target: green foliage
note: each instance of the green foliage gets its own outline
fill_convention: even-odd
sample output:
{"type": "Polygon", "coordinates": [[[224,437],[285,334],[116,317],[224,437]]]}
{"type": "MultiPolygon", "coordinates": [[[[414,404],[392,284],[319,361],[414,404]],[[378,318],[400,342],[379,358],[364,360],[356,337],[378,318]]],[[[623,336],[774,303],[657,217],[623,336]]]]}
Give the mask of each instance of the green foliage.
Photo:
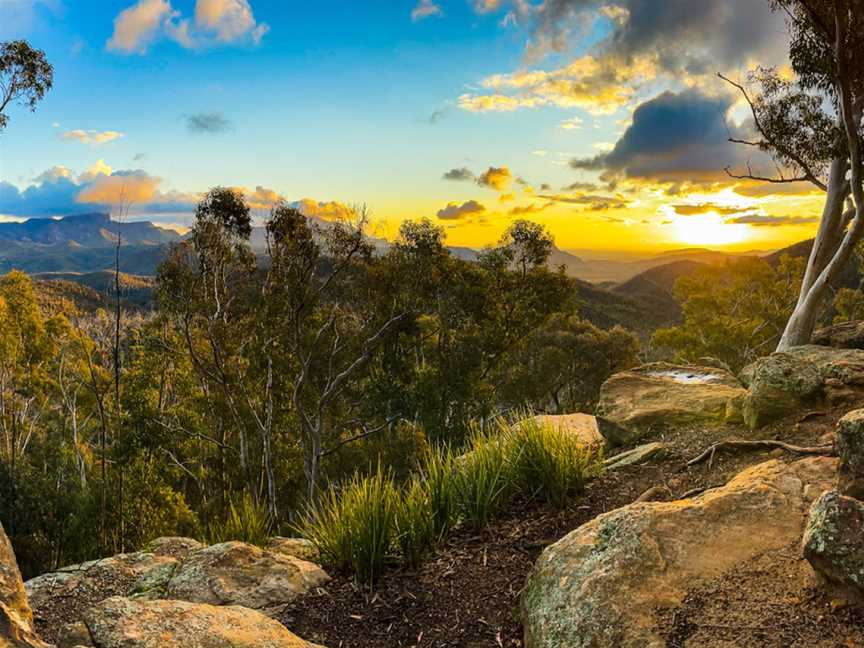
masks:
{"type": "Polygon", "coordinates": [[[395,519],[395,532],[400,556],[404,562],[412,566],[417,565],[424,556],[442,537],[437,531],[437,526],[432,506],[431,495],[426,483],[419,479],[411,479],[398,501],[395,519]]]}
{"type": "Polygon", "coordinates": [[[459,496],[455,477],[460,467],[459,460],[450,446],[446,445],[439,449],[428,449],[422,463],[419,476],[428,500],[429,516],[432,523],[435,536],[440,538],[447,534],[458,521],[459,505],[459,496]]]}
{"type": "Polygon", "coordinates": [[[775,266],[762,259],[745,259],[724,266],[707,268],[679,279],[675,286],[675,296],[682,305],[684,320],[683,325],[659,330],[653,336],[652,345],[657,351],[671,353],[677,360],[692,361],[708,355],[724,362],[737,371],[758,357],[773,352],[797,301],[797,292],[803,276],[805,259],[783,256],[775,266]]]}
{"type": "Polygon", "coordinates": [[[309,508],[300,526],[301,533],[317,546],[325,563],[338,571],[352,573],[362,582],[373,582],[380,574],[390,553],[391,545],[396,533],[395,525],[399,506],[399,495],[391,474],[380,467],[373,475],[366,477],[356,474],[340,487],[326,490],[315,504],[309,508]]]}
{"type": "Polygon", "coordinates": [[[581,493],[586,482],[602,473],[603,459],[602,449],[584,444],[574,435],[547,423],[540,422],[537,418],[526,416],[522,421],[506,427],[505,432],[512,459],[516,463],[519,482],[522,490],[557,507],[563,507],[574,494],[581,493]]]}
{"type": "Polygon", "coordinates": [[[208,543],[213,544],[230,541],[240,541],[259,546],[264,546],[272,534],[274,522],[267,508],[256,503],[247,492],[234,501],[230,502],[227,514],[224,519],[211,522],[208,529],[207,536],[208,543]]]}
{"type": "Polygon", "coordinates": [[[460,512],[467,523],[478,529],[483,527],[504,508],[515,491],[520,448],[509,443],[510,439],[508,434],[497,434],[501,430],[496,424],[491,431],[484,431],[475,425],[470,438],[469,451],[462,457],[456,476],[456,486],[459,497],[460,512]]]}
{"type": "MultiPolygon", "coordinates": [[[[16,103],[34,112],[36,105],[53,86],[53,67],[48,61],[43,50],[35,50],[24,40],[0,42],[0,88],[3,92],[0,96],[0,104],[3,108],[12,103],[16,103]]],[[[4,129],[8,122],[8,117],[0,111],[0,132],[4,129]]]]}

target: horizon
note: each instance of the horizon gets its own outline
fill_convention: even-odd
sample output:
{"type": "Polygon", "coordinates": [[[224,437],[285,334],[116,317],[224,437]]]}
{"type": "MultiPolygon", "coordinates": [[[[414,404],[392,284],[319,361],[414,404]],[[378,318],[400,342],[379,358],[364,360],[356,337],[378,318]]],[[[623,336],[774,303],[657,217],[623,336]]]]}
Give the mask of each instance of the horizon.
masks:
{"type": "Polygon", "coordinates": [[[671,4],[649,17],[627,2],[569,4],[558,20],[550,22],[545,3],[502,0],[403,0],[387,7],[357,2],[330,9],[252,0],[109,0],[96,7],[55,0],[11,0],[0,7],[0,39],[24,38],[46,52],[56,69],[55,86],[35,113],[15,109],[0,155],[0,219],[62,215],[76,209],[109,209],[123,195],[132,202],[132,217],[176,228],[189,227],[197,198],[214,185],[242,188],[260,220],[277,199],[298,203],[310,217],[338,218],[355,204],[368,204],[378,225],[374,235],[393,239],[402,221],[428,217],[445,228],[450,246],[480,247],[494,243],[513,220],[524,217],[547,226],[560,248],[642,253],[697,246],[732,252],[781,248],[813,236],[823,194],[807,184],[771,185],[732,179],[724,169],[763,168],[768,162],[728,138],[745,138],[751,129],[744,103],[715,72],[739,79],[756,64],[786,66],[788,37],[781,16],[747,0],[706,3],[691,15],[673,18],[671,4]]]}

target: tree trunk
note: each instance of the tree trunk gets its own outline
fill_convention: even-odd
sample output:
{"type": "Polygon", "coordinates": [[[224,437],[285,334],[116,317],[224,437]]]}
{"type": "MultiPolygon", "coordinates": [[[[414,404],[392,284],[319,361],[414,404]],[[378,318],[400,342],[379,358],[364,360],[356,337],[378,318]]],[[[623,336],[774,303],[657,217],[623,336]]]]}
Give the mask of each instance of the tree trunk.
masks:
{"type": "Polygon", "coordinates": [[[848,236],[844,237],[846,222],[844,215],[844,204],[849,193],[846,175],[848,165],[846,159],[838,158],[831,165],[827,196],[819,228],[810,255],[796,306],[788,321],[776,351],[785,351],[792,347],[807,344],[811,341],[819,310],[822,306],[830,283],[842,270],[851,254],[851,248],[842,263],[834,263],[843,248],[843,244],[848,236]],[[829,268],[834,268],[828,277],[829,268]]]}

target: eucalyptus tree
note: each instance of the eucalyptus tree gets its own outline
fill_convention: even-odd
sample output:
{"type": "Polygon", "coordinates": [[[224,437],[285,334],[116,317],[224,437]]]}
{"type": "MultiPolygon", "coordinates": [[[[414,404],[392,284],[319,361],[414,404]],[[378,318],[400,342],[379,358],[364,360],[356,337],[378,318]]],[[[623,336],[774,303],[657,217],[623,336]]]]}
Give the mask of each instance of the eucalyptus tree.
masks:
{"type": "Polygon", "coordinates": [[[774,69],[758,69],[749,76],[759,90],[753,95],[743,85],[727,80],[741,92],[750,106],[757,137],[751,140],[737,139],[732,140],[757,149],[772,157],[778,172],[772,175],[761,173],[748,166],[746,173],[727,172],[735,178],[778,183],[807,182],[825,194],[823,211],[796,304],[778,344],[778,351],[809,342],[821,308],[831,285],[844,269],[864,231],[864,180],[862,174],[862,111],[864,105],[864,4],[861,0],[769,0],[774,8],[786,14],[791,36],[790,57],[795,79],[787,79],[774,69]]]}
{"type": "Polygon", "coordinates": [[[24,40],[0,42],[0,132],[8,125],[8,116],[4,113],[11,104],[17,103],[33,111],[38,103],[53,85],[53,68],[43,51],[34,49],[24,40]]]}

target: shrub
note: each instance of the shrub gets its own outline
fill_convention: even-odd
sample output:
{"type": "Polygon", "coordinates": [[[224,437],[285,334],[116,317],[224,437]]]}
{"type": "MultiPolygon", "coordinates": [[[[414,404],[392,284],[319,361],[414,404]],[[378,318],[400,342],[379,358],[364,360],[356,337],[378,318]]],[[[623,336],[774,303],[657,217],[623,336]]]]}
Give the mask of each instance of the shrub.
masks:
{"type": "Polygon", "coordinates": [[[253,545],[264,546],[272,534],[273,520],[266,507],[256,504],[248,493],[244,493],[239,499],[230,503],[228,512],[224,520],[214,522],[209,525],[207,536],[208,543],[213,544],[230,541],[242,541],[253,545]]]}
{"type": "Polygon", "coordinates": [[[514,454],[506,436],[483,431],[474,425],[471,436],[469,452],[457,460],[459,467],[455,472],[457,492],[459,496],[460,510],[466,522],[478,529],[487,525],[490,519],[500,512],[514,492],[514,454]]]}
{"type": "Polygon", "coordinates": [[[582,491],[587,480],[598,475],[602,469],[602,449],[585,444],[575,436],[548,423],[543,423],[532,417],[528,417],[508,427],[507,436],[511,454],[515,463],[520,487],[533,497],[539,497],[551,504],[560,507],[564,506],[571,495],[582,491]]]}
{"type": "Polygon", "coordinates": [[[356,474],[340,488],[328,488],[314,505],[310,506],[300,528],[301,533],[317,547],[325,563],[339,571],[353,573],[360,581],[372,583],[382,570],[390,551],[394,535],[399,496],[392,475],[379,467],[376,473],[366,478],[356,474]]]}

